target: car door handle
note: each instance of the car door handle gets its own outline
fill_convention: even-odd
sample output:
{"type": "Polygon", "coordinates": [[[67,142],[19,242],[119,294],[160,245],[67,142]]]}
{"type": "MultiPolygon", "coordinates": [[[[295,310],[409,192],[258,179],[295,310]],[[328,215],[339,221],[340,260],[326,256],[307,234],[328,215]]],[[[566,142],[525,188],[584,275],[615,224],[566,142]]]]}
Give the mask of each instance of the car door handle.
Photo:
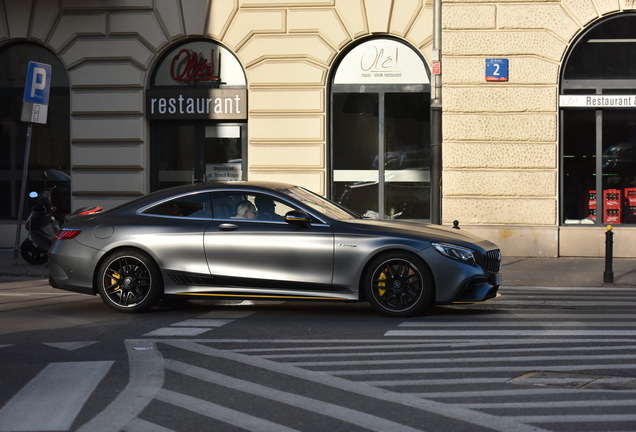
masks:
{"type": "Polygon", "coordinates": [[[233,231],[238,229],[239,228],[238,225],[233,224],[229,223],[223,223],[218,226],[218,229],[224,231],[233,231]]]}

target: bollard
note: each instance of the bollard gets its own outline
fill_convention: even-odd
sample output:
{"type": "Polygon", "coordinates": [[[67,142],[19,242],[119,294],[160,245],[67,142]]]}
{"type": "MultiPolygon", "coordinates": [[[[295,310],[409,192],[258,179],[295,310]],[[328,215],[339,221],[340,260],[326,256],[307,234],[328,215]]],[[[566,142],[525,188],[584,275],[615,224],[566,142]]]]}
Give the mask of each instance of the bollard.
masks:
{"type": "Polygon", "coordinates": [[[605,260],[604,283],[614,283],[614,275],[612,266],[613,254],[613,234],[611,225],[607,225],[606,230],[606,243],[605,260]]]}

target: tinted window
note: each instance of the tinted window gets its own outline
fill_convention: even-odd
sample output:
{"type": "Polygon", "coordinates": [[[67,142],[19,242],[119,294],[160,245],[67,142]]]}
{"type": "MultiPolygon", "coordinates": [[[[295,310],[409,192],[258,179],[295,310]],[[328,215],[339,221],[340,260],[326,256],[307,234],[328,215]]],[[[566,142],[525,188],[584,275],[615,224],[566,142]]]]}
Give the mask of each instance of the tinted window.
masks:
{"type": "Polygon", "coordinates": [[[564,79],[633,79],[636,75],[636,46],[634,42],[636,35],[636,14],[626,14],[603,22],[590,30],[578,43],[567,61],[567,68],[564,75],[564,79]]]}
{"type": "Polygon", "coordinates": [[[283,221],[287,212],[296,209],[290,205],[267,194],[248,192],[218,192],[213,195],[213,201],[214,215],[215,219],[251,219],[263,221],[283,221]],[[255,210],[255,213],[249,212],[249,216],[245,211],[250,209],[255,210]]]}
{"type": "Polygon", "coordinates": [[[187,195],[163,202],[147,209],[142,213],[146,214],[180,217],[209,219],[212,218],[212,212],[209,193],[201,193],[199,194],[187,195]]]}

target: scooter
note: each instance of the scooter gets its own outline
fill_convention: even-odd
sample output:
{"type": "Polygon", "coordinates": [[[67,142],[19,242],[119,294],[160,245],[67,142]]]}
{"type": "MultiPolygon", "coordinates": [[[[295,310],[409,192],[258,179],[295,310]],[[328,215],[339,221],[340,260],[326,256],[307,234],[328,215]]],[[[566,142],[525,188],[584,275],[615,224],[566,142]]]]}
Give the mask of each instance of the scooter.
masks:
{"type": "Polygon", "coordinates": [[[24,227],[28,230],[28,236],[22,243],[20,247],[21,256],[27,262],[31,264],[40,265],[46,263],[48,259],[47,254],[50,247],[61,226],[60,218],[56,213],[56,208],[52,202],[52,188],[47,188],[39,194],[34,191],[28,195],[35,200],[24,227]]]}
{"type": "MultiPolygon", "coordinates": [[[[40,265],[45,264],[48,260],[48,252],[61,227],[67,219],[69,215],[58,214],[56,206],[51,202],[54,188],[47,188],[39,194],[34,191],[28,195],[35,200],[35,202],[26,221],[25,226],[29,234],[20,247],[21,256],[26,262],[36,265],[40,265]]],[[[100,206],[80,208],[71,214],[74,215],[87,215],[101,212],[104,208],[100,206]]]]}

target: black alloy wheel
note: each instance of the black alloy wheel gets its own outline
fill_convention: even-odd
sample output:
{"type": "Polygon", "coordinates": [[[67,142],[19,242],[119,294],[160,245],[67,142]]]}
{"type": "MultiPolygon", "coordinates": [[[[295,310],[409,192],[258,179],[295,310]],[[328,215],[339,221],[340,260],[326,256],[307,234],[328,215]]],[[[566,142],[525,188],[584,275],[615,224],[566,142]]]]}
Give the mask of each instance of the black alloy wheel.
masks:
{"type": "Polygon", "coordinates": [[[404,317],[419,315],[432,305],[434,300],[432,277],[426,264],[416,256],[405,252],[394,252],[380,256],[372,261],[369,266],[364,281],[364,287],[366,296],[372,307],[379,312],[389,316],[404,317]]]}
{"type": "Polygon", "coordinates": [[[162,293],[163,287],[160,272],[157,265],[150,257],[143,253],[135,250],[121,250],[108,257],[99,267],[97,275],[98,292],[107,305],[120,312],[139,312],[147,310],[156,304],[162,293]]]}

